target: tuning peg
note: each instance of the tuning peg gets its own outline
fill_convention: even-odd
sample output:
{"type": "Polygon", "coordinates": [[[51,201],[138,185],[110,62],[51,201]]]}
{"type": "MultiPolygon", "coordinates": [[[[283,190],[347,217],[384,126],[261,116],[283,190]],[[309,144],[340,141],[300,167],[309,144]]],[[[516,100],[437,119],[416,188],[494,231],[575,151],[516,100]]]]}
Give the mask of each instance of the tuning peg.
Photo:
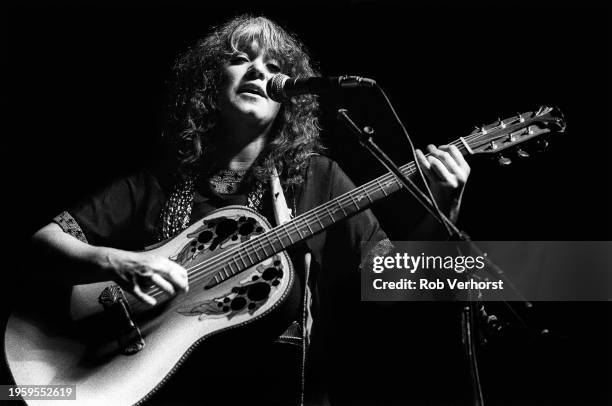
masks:
{"type": "Polygon", "coordinates": [[[374,127],[366,126],[363,128],[363,132],[368,135],[371,136],[375,133],[374,127]]]}
{"type": "Polygon", "coordinates": [[[520,115],[522,114],[517,112],[517,117],[521,123],[525,122],[525,118],[520,115]]]}
{"type": "Polygon", "coordinates": [[[518,148],[516,152],[518,157],[523,158],[527,158],[531,155],[529,153],[524,150],[520,148],[518,148]]]}
{"type": "Polygon", "coordinates": [[[501,118],[498,118],[498,120],[500,128],[504,129],[507,126],[501,118]]]}
{"type": "Polygon", "coordinates": [[[510,165],[512,161],[508,158],[503,156],[499,156],[498,158],[498,162],[500,166],[508,166],[510,165]]]}

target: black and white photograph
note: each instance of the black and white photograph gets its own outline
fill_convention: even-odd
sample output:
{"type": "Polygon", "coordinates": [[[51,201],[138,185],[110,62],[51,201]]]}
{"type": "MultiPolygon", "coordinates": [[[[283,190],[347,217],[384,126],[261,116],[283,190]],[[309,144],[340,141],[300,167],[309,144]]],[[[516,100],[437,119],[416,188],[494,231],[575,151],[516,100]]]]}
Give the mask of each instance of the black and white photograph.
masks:
{"type": "Polygon", "coordinates": [[[0,403],[10,405],[239,405],[356,406],[441,405],[609,405],[612,401],[612,227],[610,103],[610,7],[594,1],[571,2],[342,0],[338,2],[261,0],[218,1],[12,0],[3,5],[5,94],[5,264],[2,270],[0,403]]]}

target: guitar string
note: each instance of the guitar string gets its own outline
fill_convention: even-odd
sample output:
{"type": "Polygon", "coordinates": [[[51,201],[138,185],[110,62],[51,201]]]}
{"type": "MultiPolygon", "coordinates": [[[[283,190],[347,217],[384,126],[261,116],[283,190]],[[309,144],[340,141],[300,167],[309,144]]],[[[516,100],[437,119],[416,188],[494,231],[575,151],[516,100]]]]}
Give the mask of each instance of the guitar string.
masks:
{"type": "MultiPolygon", "coordinates": [[[[229,278],[258,263],[250,257],[254,254],[260,262],[275,254],[268,255],[263,248],[264,244],[262,240],[264,235],[256,237],[252,240],[217,255],[199,264],[187,269],[191,286],[196,286],[202,280],[211,274],[216,274],[228,266],[232,274],[226,278],[229,278]],[[235,265],[239,269],[235,274],[227,260],[237,256],[245,266],[243,270],[239,268],[238,261],[234,258],[235,265]],[[243,253],[252,264],[248,266],[242,257],[243,253]],[[261,249],[264,253],[264,259],[258,257],[261,249]],[[255,247],[258,242],[259,247],[255,247]],[[203,272],[198,272],[203,269],[203,272]]],[[[355,199],[352,190],[325,204],[293,219],[292,222],[300,237],[298,241],[302,240],[300,229],[306,230],[305,226],[314,220],[318,222],[321,216],[316,214],[326,214],[332,218],[332,223],[336,223],[332,215],[337,212],[337,208],[330,214],[330,206],[342,206],[347,203],[354,203],[355,199]],[[297,222],[303,223],[298,227],[297,222]]],[[[288,226],[266,231],[265,236],[271,241],[270,234],[274,234],[275,238],[284,250],[288,247],[283,244],[282,239],[287,238],[292,241],[291,236],[295,231],[288,231],[288,226]],[[284,231],[285,236],[280,236],[280,231],[284,231]]],[[[364,189],[365,195],[369,197],[368,189],[377,184],[376,192],[380,190],[379,183],[398,182],[392,172],[373,180],[355,189],[364,189]]],[[[405,165],[402,171],[411,175],[416,168],[414,161],[405,165]]],[[[148,293],[153,297],[167,293],[155,285],[148,293]]],[[[474,133],[463,139],[470,142],[482,135],[481,133],[474,133]]],[[[451,143],[461,149],[466,147],[460,139],[451,143]]],[[[270,247],[275,250],[273,242],[267,241],[270,247]]],[[[321,231],[324,227],[316,231],[321,231]]],[[[225,279],[221,278],[221,282],[225,279]]]]}
{"type": "MultiPolygon", "coordinates": [[[[275,238],[283,248],[281,251],[294,244],[294,242],[287,246],[282,243],[283,238],[287,238],[292,242],[291,236],[296,231],[289,231],[286,225],[269,230],[247,242],[217,255],[199,264],[187,269],[188,275],[192,286],[197,284],[211,274],[216,274],[228,266],[232,274],[226,278],[230,278],[275,254],[268,255],[265,251],[263,240],[265,236],[270,247],[275,251],[274,244],[269,236],[273,233],[275,238]],[[235,274],[232,270],[231,266],[227,260],[239,255],[241,262],[247,266],[243,269],[238,265],[238,261],[234,258],[235,265],[239,269],[235,274]],[[252,265],[247,265],[241,254],[244,253],[252,265]],[[258,254],[263,251],[264,258],[260,259],[258,254]],[[257,263],[250,257],[254,254],[257,258],[257,263]],[[280,236],[280,231],[284,231],[285,236],[280,236]]],[[[338,207],[329,216],[330,206],[342,206],[347,203],[355,203],[354,193],[356,189],[364,190],[366,197],[370,200],[368,190],[372,191],[372,186],[378,186],[374,191],[382,190],[378,184],[383,183],[387,184],[391,181],[397,183],[395,176],[390,172],[385,175],[375,179],[328,202],[295,218],[291,222],[296,229],[299,237],[298,242],[303,239],[299,230],[307,230],[314,234],[308,225],[314,221],[319,222],[321,217],[317,214],[325,214],[332,218],[334,224],[333,214],[338,212],[338,207]],[[299,222],[303,223],[298,226],[299,222]]],[[[522,115],[501,122],[497,126],[478,132],[473,133],[462,138],[467,144],[485,136],[489,132],[502,128],[502,124],[506,126],[514,124],[522,118],[522,115]]],[[[414,160],[402,167],[402,172],[408,172],[409,177],[416,169],[414,160]]],[[[157,286],[153,286],[147,293],[153,297],[167,293],[157,286]]],[[[461,139],[450,143],[461,149],[467,149],[461,139]]],[[[530,123],[525,120],[525,126],[530,123]]],[[[319,232],[326,227],[316,230],[319,232]]],[[[361,209],[360,207],[355,213],[361,209]]]]}
{"type": "MultiPolygon", "coordinates": [[[[241,261],[246,265],[242,253],[254,264],[245,266],[245,269],[272,256],[267,254],[264,248],[265,244],[262,240],[265,236],[270,247],[275,250],[274,244],[270,235],[274,233],[274,237],[282,247],[281,251],[295,243],[285,246],[282,241],[284,239],[292,240],[291,236],[297,232],[296,240],[300,241],[304,238],[300,233],[309,231],[313,234],[327,227],[321,228],[314,233],[309,226],[314,221],[319,222],[321,215],[326,215],[332,218],[332,223],[336,222],[332,215],[340,210],[337,206],[342,207],[346,204],[357,204],[353,195],[356,190],[363,190],[369,201],[371,193],[381,190],[379,183],[388,185],[390,181],[394,183],[399,183],[391,172],[373,180],[338,197],[327,203],[294,218],[291,222],[296,230],[288,230],[289,226],[274,228],[259,236],[241,245],[219,254],[205,261],[187,269],[191,286],[195,285],[210,274],[216,274],[228,266],[232,274],[229,278],[241,272],[238,261],[234,259],[235,265],[239,270],[234,274],[227,260],[239,255],[241,261]],[[264,258],[260,259],[259,254],[263,251],[264,258]],[[252,258],[252,254],[258,259],[256,263],[252,258]],[[331,207],[335,208],[330,216],[331,207]],[[203,268],[205,272],[197,272],[203,268]],[[373,185],[378,186],[372,190],[373,185]],[[281,237],[282,230],[285,235],[281,237]]],[[[402,172],[408,172],[409,177],[416,169],[415,163],[411,162],[402,168],[402,172]]],[[[153,297],[167,293],[156,286],[147,292],[153,297]]],[[[459,148],[464,146],[460,140],[452,144],[459,148]]],[[[354,213],[362,209],[360,206],[354,213]]]]}
{"type": "MultiPolygon", "coordinates": [[[[275,249],[273,240],[277,240],[282,248],[276,252],[286,249],[289,245],[285,245],[282,240],[287,238],[292,241],[291,235],[295,232],[293,231],[289,232],[288,228],[285,224],[267,231],[263,234],[252,239],[239,246],[234,247],[192,267],[186,268],[188,276],[190,287],[196,287],[199,282],[206,279],[211,274],[216,274],[228,266],[228,263],[233,257],[235,265],[239,270],[235,273],[232,272],[233,276],[238,274],[257,263],[250,257],[260,249],[255,247],[255,240],[258,240],[261,248],[263,242],[259,238],[265,235],[268,239],[268,243],[274,251],[275,249]],[[239,260],[245,265],[241,270],[235,257],[239,257],[239,260]],[[243,253],[252,264],[249,266],[243,258],[243,253]],[[281,237],[282,230],[285,235],[281,237]]],[[[376,183],[386,184],[390,181],[398,182],[390,171],[382,177],[369,182],[330,201],[291,220],[294,225],[297,222],[303,223],[297,228],[301,230],[308,221],[313,219],[318,222],[323,216],[323,214],[329,215],[330,206],[334,206],[354,200],[348,196],[357,189],[365,189],[376,183]]],[[[153,286],[145,293],[154,298],[167,293],[157,286],[153,286]]],[[[414,162],[410,162],[402,171],[403,172],[410,170],[409,176],[414,170],[414,162]]],[[[258,261],[260,262],[274,255],[274,254],[269,255],[265,254],[265,258],[260,260],[258,255],[258,261]]],[[[136,308],[141,307],[140,301],[136,303],[136,308]]],[[[331,214],[332,224],[336,222],[331,214]]],[[[317,231],[323,230],[327,226],[324,226],[317,231]]]]}
{"type": "MultiPolygon", "coordinates": [[[[379,187],[373,191],[377,191],[381,189],[379,184],[383,181],[381,178],[377,178],[359,187],[340,196],[329,203],[336,202],[336,204],[323,205],[316,209],[305,213],[301,216],[296,217],[292,222],[293,226],[295,227],[299,237],[298,242],[304,238],[299,230],[303,230],[306,234],[306,228],[314,235],[309,225],[313,219],[319,222],[319,217],[317,213],[321,214],[322,212],[329,215],[330,206],[339,206],[345,212],[343,205],[339,204],[340,202],[345,203],[351,203],[356,204],[355,199],[353,195],[356,189],[363,189],[365,196],[370,200],[371,187],[376,183],[379,187]]],[[[240,254],[240,250],[246,255],[250,262],[255,262],[251,257],[252,253],[256,256],[258,261],[262,261],[258,254],[263,250],[264,260],[272,256],[266,253],[264,244],[261,240],[265,238],[263,235],[257,237],[252,240],[233,250],[240,254]]],[[[221,254],[191,268],[188,270],[197,270],[201,268],[214,266],[221,262],[225,264],[220,269],[228,267],[234,276],[231,264],[224,261],[229,257],[233,257],[237,254],[231,250],[225,252],[226,256],[221,254]]],[[[295,232],[287,230],[288,226],[283,228],[285,230],[278,229],[273,232],[274,235],[284,249],[286,249],[281,240],[287,238],[292,242],[291,236],[295,232]],[[284,231],[286,237],[279,237],[279,231],[284,231]]],[[[471,141],[487,133],[473,133],[463,139],[467,141],[471,141]]],[[[412,162],[406,165],[405,170],[410,171],[409,176],[414,172],[415,164],[412,162]]],[[[268,230],[265,235],[268,244],[274,250],[274,245],[270,240],[269,234],[274,230],[268,230]]],[[[194,273],[192,281],[197,283],[201,278],[198,277],[201,275],[205,277],[208,273],[200,274],[194,273]]],[[[452,143],[458,147],[466,147],[460,139],[452,143]]],[[[390,180],[386,178],[391,178],[397,183],[396,178],[389,173],[390,176],[383,176],[386,183],[390,180]]],[[[501,128],[501,121],[498,126],[487,129],[489,131],[501,128]]],[[[219,272],[219,267],[213,270],[209,273],[215,273],[219,272]]],[[[333,213],[338,212],[336,207],[331,216],[334,223],[333,213]]],[[[506,123],[504,119],[503,125],[513,124],[513,122],[506,123]]],[[[237,268],[240,268],[235,259],[234,260],[237,268]]],[[[509,120],[521,120],[517,117],[509,120]]],[[[242,254],[240,259],[243,263],[242,254]]],[[[240,269],[237,273],[242,272],[240,269]]],[[[358,208],[358,211],[362,208],[358,208]]]]}
{"type": "MultiPolygon", "coordinates": [[[[353,195],[356,190],[363,189],[366,198],[374,191],[379,191],[380,187],[379,183],[388,183],[390,179],[397,183],[393,174],[389,173],[371,181],[346,193],[319,207],[305,213],[293,219],[292,223],[302,222],[301,226],[294,224],[295,230],[283,230],[285,235],[281,238],[288,238],[288,235],[293,235],[298,230],[306,232],[309,224],[313,223],[312,219],[317,222],[320,217],[315,214],[325,214],[329,215],[330,206],[343,206],[337,203],[356,203],[353,195]],[[375,183],[378,187],[372,190],[375,183]]],[[[246,242],[240,247],[236,247],[236,250],[243,251],[251,262],[250,254],[262,251],[264,235],[256,236],[259,241],[250,241],[246,242]]],[[[218,254],[220,255],[207,259],[209,260],[189,268],[189,271],[199,268],[212,266],[217,262],[223,261],[227,257],[234,256],[226,250],[227,255],[218,254]]],[[[407,175],[411,175],[415,169],[415,165],[412,161],[403,168],[403,172],[411,172],[407,175]]],[[[280,240],[279,234],[280,228],[274,232],[280,240]]],[[[332,214],[337,212],[339,209],[335,207],[332,214]]],[[[458,142],[456,146],[460,147],[464,146],[458,142]]],[[[274,248],[272,242],[267,242],[274,248]]],[[[290,228],[287,224],[284,228],[290,228]]],[[[199,275],[195,274],[192,276],[196,277],[199,275]]],[[[265,233],[270,233],[273,229],[265,233]]],[[[268,255],[264,250],[264,255],[268,255]]]]}

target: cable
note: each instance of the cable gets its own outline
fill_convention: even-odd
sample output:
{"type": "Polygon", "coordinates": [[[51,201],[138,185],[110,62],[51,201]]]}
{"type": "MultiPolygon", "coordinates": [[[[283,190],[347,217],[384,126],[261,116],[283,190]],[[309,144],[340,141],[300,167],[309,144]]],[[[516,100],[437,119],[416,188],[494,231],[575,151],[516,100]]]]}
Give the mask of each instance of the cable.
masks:
{"type": "Polygon", "coordinates": [[[447,231],[449,237],[453,238],[453,233],[448,223],[444,220],[445,216],[440,209],[426,179],[421,167],[418,163],[416,154],[416,150],[409,134],[387,95],[382,87],[377,82],[375,86],[384,98],[396,121],[398,123],[408,142],[411,150],[412,156],[419,174],[424,185],[424,187],[430,199],[433,206],[447,231]]]}
{"type": "MultiPolygon", "coordinates": [[[[462,313],[462,322],[464,343],[470,364],[470,369],[473,385],[474,405],[479,406],[484,405],[484,401],[481,382],[479,372],[478,362],[473,334],[474,330],[474,313],[475,311],[473,301],[468,299],[468,303],[462,313]]],[[[447,219],[441,211],[427,182],[421,167],[418,163],[415,149],[412,141],[404,125],[388,97],[380,85],[376,82],[376,87],[381,93],[393,115],[403,132],[409,144],[416,167],[419,173],[432,204],[443,224],[450,238],[455,237],[447,219]]],[[[469,293],[471,299],[471,289],[469,293]]]]}

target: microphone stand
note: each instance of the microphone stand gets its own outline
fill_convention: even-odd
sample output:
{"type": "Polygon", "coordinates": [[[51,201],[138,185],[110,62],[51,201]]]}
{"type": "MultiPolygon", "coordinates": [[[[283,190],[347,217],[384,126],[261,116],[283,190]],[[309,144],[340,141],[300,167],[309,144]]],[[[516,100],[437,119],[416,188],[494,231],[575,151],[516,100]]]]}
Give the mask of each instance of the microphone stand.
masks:
{"type": "Polygon", "coordinates": [[[459,241],[468,241],[469,237],[455,226],[444,214],[435,209],[430,199],[416,186],[412,180],[405,176],[397,166],[373,140],[374,130],[370,127],[359,128],[349,116],[347,109],[339,109],[337,117],[355,134],[360,144],[372,155],[376,158],[389,170],[393,173],[402,186],[412,194],[421,205],[443,225],[447,226],[452,240],[459,241]]]}
{"type": "MultiPolygon", "coordinates": [[[[373,140],[374,128],[367,126],[362,129],[350,118],[346,109],[339,109],[337,117],[356,137],[358,141],[367,151],[384,165],[388,170],[392,172],[401,184],[436,220],[446,227],[451,240],[459,242],[467,242],[472,249],[482,256],[482,250],[473,243],[467,234],[456,227],[454,223],[432,204],[431,199],[420,190],[397,166],[373,140]]],[[[475,315],[477,311],[474,307],[471,289],[467,303],[462,310],[462,340],[470,362],[473,386],[474,405],[479,406],[485,405],[483,396],[478,369],[476,354],[476,347],[474,339],[475,327],[475,315]]],[[[514,285],[505,275],[503,271],[486,256],[483,256],[488,265],[487,270],[491,275],[499,277],[508,285],[524,306],[529,310],[533,307],[532,303],[526,300],[514,285]]]]}
{"type": "Polygon", "coordinates": [[[483,256],[489,266],[493,272],[488,271],[492,276],[496,276],[503,280],[517,296],[519,302],[522,302],[526,308],[532,308],[533,306],[520,292],[510,280],[506,277],[504,272],[486,256],[484,256],[482,250],[472,242],[469,236],[461,230],[446,216],[435,208],[431,201],[412,180],[402,173],[399,168],[373,140],[374,129],[368,126],[364,127],[363,130],[350,118],[346,109],[339,109],[337,118],[347,126],[356,137],[359,143],[372,155],[377,159],[389,170],[394,174],[397,179],[428,212],[434,216],[439,222],[447,227],[451,240],[459,242],[467,242],[471,248],[479,255],[483,256]]]}

